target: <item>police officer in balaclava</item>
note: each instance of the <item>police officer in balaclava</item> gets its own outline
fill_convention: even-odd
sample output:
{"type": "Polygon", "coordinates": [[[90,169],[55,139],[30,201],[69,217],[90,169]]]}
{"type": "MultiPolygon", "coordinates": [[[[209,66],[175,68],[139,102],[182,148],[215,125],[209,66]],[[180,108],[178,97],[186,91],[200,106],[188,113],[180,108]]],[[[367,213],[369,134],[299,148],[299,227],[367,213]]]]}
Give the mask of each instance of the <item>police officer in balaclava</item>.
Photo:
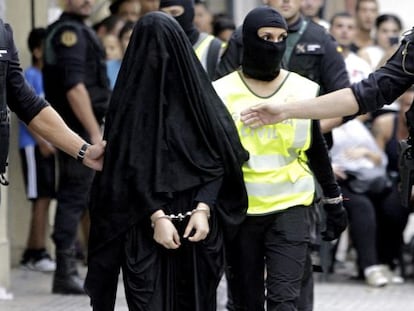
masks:
{"type": "Polygon", "coordinates": [[[191,43],[198,58],[211,79],[213,79],[220,58],[224,48],[224,43],[210,34],[198,31],[193,22],[195,14],[194,7],[194,0],[160,0],[160,10],[172,16],[176,19],[183,29],[191,43]]]}
{"type": "Polygon", "coordinates": [[[315,199],[315,187],[316,180],[321,186],[324,198],[326,219],[325,231],[321,233],[323,239],[329,241],[337,239],[347,225],[347,215],[342,203],[342,197],[331,166],[328,151],[320,129],[319,120],[298,120],[292,119],[287,122],[251,129],[243,125],[240,119],[240,111],[266,101],[273,102],[289,102],[298,98],[312,98],[318,95],[319,85],[307,78],[281,68],[281,64],[287,45],[288,27],[286,22],[279,12],[270,7],[258,7],[247,14],[242,27],[243,49],[241,69],[232,72],[213,83],[216,91],[232,115],[242,143],[249,153],[251,158],[242,166],[249,204],[246,219],[239,227],[235,238],[227,245],[228,285],[233,303],[231,310],[248,310],[263,311],[266,303],[266,310],[299,310],[299,300],[304,272],[307,268],[307,259],[310,243],[309,214],[315,199]],[[267,274],[265,281],[263,272],[266,268],[267,274]]]}

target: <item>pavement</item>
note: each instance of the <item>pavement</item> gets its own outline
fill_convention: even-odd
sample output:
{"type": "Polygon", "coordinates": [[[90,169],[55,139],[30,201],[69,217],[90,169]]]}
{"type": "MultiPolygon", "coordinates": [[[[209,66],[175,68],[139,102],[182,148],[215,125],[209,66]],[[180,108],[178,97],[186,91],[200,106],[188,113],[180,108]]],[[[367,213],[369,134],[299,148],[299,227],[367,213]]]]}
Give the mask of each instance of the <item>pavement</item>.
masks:
{"type": "MultiPolygon", "coordinates": [[[[391,285],[381,288],[370,288],[361,281],[350,277],[349,272],[340,271],[327,277],[327,280],[322,281],[319,274],[315,274],[316,278],[315,285],[315,311],[395,311],[414,311],[414,281],[412,277],[407,279],[405,283],[400,285],[391,285]]],[[[54,295],[50,294],[52,275],[16,268],[11,271],[11,287],[8,293],[14,297],[9,300],[0,300],[0,311],[25,311],[29,310],[44,311],[82,311],[91,310],[88,297],[84,296],[74,296],[54,295]]],[[[124,295],[122,281],[120,280],[117,294],[116,311],[128,310],[124,295]]],[[[225,311],[226,294],[225,283],[223,281],[218,290],[218,304],[217,311],[225,311]]],[[[80,268],[82,274],[86,274],[86,268],[80,268]]]]}

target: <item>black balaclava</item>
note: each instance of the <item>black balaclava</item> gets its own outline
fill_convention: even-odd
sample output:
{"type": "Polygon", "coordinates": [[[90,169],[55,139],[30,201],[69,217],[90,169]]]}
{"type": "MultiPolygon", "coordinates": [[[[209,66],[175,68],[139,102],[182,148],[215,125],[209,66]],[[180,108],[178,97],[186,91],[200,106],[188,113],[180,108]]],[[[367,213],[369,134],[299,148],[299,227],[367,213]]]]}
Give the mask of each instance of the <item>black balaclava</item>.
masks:
{"type": "Polygon", "coordinates": [[[199,36],[199,32],[194,25],[193,22],[195,14],[193,0],[161,0],[159,9],[176,5],[184,7],[184,12],[182,15],[174,17],[181,26],[193,45],[197,42],[199,36]]]}
{"type": "Polygon", "coordinates": [[[287,29],[287,25],[285,19],[275,10],[269,7],[258,7],[249,12],[246,17],[243,24],[243,44],[244,48],[243,52],[242,69],[243,73],[254,79],[266,81],[270,81],[277,77],[280,71],[282,58],[286,48],[286,41],[276,42],[265,41],[258,36],[257,31],[262,27],[273,27],[287,29]]]}

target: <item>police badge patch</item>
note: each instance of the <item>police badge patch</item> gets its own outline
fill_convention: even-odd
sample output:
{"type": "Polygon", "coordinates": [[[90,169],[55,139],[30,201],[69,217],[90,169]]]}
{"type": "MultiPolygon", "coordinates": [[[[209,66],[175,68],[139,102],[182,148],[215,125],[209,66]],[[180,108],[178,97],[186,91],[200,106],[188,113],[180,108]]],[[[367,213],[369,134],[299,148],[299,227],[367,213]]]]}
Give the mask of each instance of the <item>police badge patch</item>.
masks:
{"type": "Polygon", "coordinates": [[[66,30],[68,31],[64,31],[61,35],[61,42],[64,46],[69,47],[71,47],[76,44],[78,40],[77,35],[74,31],[72,31],[66,30]]]}

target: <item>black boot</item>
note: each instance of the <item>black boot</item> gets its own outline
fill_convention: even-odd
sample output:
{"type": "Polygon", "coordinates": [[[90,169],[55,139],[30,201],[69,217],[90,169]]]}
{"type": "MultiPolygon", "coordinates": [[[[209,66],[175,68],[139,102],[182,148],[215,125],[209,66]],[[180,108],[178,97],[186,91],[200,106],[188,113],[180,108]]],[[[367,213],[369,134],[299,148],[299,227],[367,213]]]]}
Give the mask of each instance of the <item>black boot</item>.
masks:
{"type": "Polygon", "coordinates": [[[66,250],[56,250],[56,269],[53,280],[52,293],[57,294],[80,295],[85,293],[83,286],[83,281],[80,277],[77,270],[75,253],[74,249],[70,249],[66,250]]]}

